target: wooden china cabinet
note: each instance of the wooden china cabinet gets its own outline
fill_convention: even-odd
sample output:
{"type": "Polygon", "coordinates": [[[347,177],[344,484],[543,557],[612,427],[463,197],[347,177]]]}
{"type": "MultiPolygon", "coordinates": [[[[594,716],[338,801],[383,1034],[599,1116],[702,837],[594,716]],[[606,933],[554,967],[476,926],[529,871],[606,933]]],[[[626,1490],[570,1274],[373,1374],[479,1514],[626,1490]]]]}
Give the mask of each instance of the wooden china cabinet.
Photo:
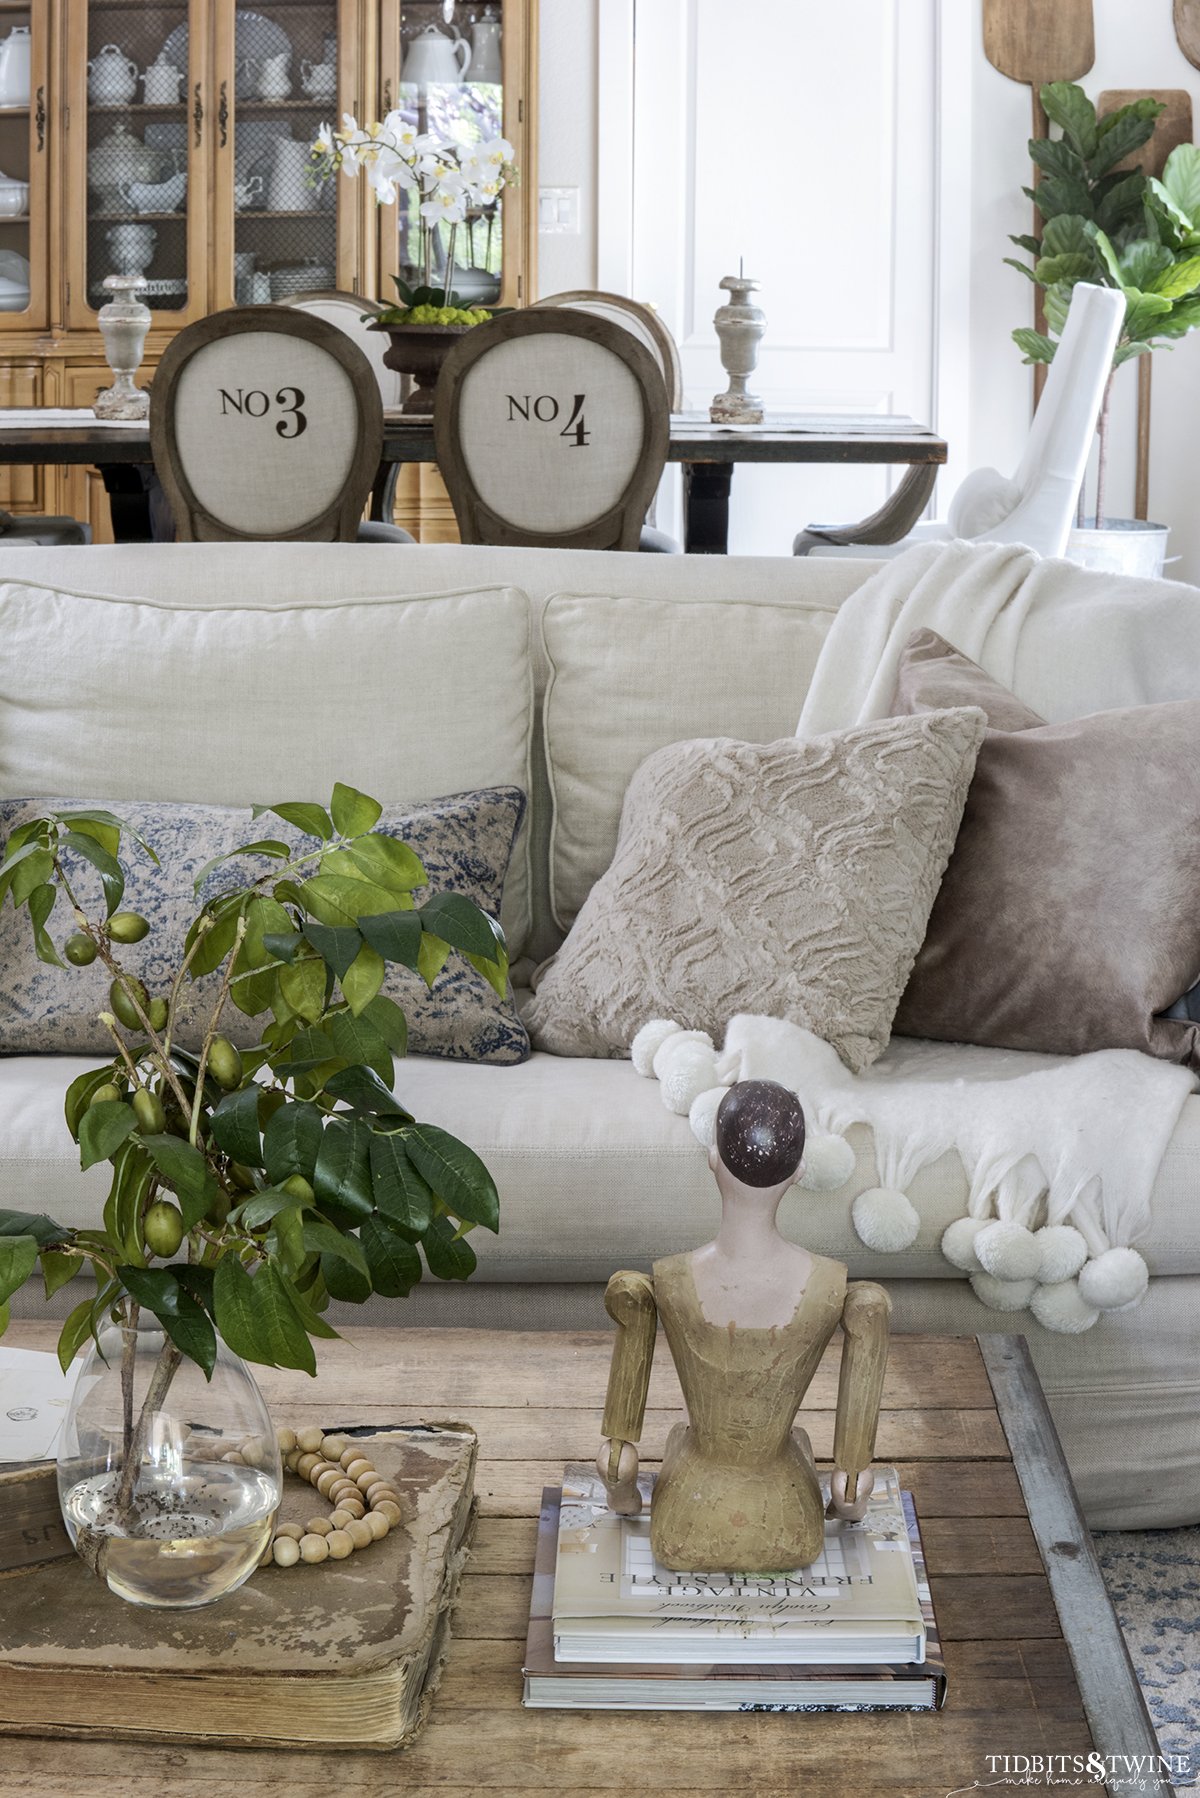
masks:
{"type": "MultiPolygon", "coordinates": [[[[362,121],[399,106],[426,128],[482,137],[500,132],[512,142],[521,176],[492,217],[469,222],[467,283],[473,302],[520,305],[531,297],[536,239],[536,0],[202,0],[0,0],[0,174],[28,183],[28,212],[0,219],[0,406],[87,406],[110,380],[96,319],[106,274],[137,270],[146,276],[153,321],[140,380],[144,383],[173,334],[184,325],[217,309],[331,287],[391,299],[393,274],[409,272],[410,221],[403,207],[377,207],[365,183],[344,178],[313,187],[306,152],[319,125],[348,111],[362,121]]],[[[72,514],[91,523],[98,542],[110,537],[107,500],[98,476],[88,469],[0,469],[0,505],[13,510],[72,514]]],[[[405,469],[396,518],[427,539],[454,535],[453,514],[434,470],[405,469]]]]}

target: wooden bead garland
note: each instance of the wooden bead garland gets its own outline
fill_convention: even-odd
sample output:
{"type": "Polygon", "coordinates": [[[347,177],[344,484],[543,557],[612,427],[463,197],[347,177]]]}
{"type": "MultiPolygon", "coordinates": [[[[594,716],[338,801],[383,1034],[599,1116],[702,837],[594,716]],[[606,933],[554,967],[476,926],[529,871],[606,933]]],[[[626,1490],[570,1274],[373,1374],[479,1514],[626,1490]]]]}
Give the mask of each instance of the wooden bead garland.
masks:
{"type": "MultiPolygon", "coordinates": [[[[356,1444],[313,1427],[297,1432],[281,1427],[276,1434],[285,1469],[305,1479],[334,1507],[328,1517],[313,1516],[306,1525],[280,1524],[259,1561],[259,1567],[272,1563],[281,1567],[343,1559],[381,1539],[406,1518],[410,1507],[395,1486],[378,1473],[356,1444]]],[[[222,1456],[223,1460],[256,1464],[264,1449],[258,1438],[250,1438],[222,1456]]]]}

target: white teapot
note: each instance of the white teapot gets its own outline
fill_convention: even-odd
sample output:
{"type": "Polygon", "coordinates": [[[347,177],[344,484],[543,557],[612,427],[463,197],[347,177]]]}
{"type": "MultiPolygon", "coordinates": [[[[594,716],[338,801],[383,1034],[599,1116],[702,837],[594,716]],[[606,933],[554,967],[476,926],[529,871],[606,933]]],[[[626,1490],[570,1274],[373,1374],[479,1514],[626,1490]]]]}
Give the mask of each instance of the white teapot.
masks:
{"type": "Polygon", "coordinates": [[[31,28],[27,26],[15,26],[0,44],[0,106],[23,106],[29,104],[31,87],[31,28]]]}
{"type": "Polygon", "coordinates": [[[136,94],[138,72],[137,65],[114,43],[103,47],[94,59],[87,63],[89,99],[98,104],[119,104],[131,102],[136,94]]]}
{"type": "Polygon", "coordinates": [[[464,80],[472,59],[471,49],[464,39],[449,37],[430,24],[414,38],[407,50],[401,72],[401,81],[421,85],[458,85],[464,80]]]}
{"type": "Polygon", "coordinates": [[[145,102],[149,105],[172,105],[178,103],[180,86],[183,80],[183,71],[160,57],[156,62],[147,66],[141,77],[143,83],[145,102]]]}

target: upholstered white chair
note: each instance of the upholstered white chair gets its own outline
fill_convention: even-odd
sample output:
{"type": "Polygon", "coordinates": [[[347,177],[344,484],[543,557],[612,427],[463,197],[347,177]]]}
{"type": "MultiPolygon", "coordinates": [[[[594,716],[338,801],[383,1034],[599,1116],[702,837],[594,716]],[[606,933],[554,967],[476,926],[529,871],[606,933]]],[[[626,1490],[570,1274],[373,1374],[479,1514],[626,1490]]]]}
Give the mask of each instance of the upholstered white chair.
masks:
{"type": "MultiPolygon", "coordinates": [[[[624,296],[602,290],[568,290],[539,299],[532,304],[539,308],[565,308],[607,319],[632,333],[653,355],[663,377],[671,413],[683,410],[682,369],[677,345],[671,331],[652,307],[624,296]]],[[[681,545],[656,526],[656,498],[652,498],[639,544],[641,551],[661,553],[681,553],[681,545]]]]}
{"type": "MultiPolygon", "coordinates": [[[[1019,465],[1011,480],[988,466],[968,474],[955,494],[945,521],[914,524],[912,510],[904,517],[900,491],[878,512],[858,525],[840,527],[810,525],[794,539],[794,555],[891,557],[917,542],[959,539],[1024,544],[1044,556],[1062,556],[1074,518],[1090,449],[1125,314],[1123,293],[1080,282],[1073,290],[1069,311],[1019,465]]],[[[920,511],[932,488],[932,474],[923,497],[913,481],[902,490],[920,511]]]]}
{"type": "Polygon", "coordinates": [[[498,317],[465,333],[450,350],[438,380],[434,419],[436,461],[451,497],[463,542],[539,547],[637,550],[647,507],[661,476],[670,435],[666,390],[655,358],[628,330],[602,318],[571,310],[531,308],[498,317]]]}
{"type": "Polygon", "coordinates": [[[322,318],[270,305],[224,310],[184,328],[163,353],[152,388],[150,428],[152,454],[180,541],[277,540],[412,542],[408,534],[386,524],[361,524],[363,509],[379,464],[383,434],[383,409],[377,377],[366,357],[344,330],[322,318]]]}

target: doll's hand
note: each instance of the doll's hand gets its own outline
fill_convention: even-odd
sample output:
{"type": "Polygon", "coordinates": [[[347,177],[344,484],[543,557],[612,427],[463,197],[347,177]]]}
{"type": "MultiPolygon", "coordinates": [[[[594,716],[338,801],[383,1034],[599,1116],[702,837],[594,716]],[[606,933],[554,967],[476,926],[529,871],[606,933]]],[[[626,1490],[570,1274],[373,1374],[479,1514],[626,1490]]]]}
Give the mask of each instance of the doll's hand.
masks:
{"type": "Polygon", "coordinates": [[[637,1485],[639,1462],[637,1449],[631,1442],[609,1439],[604,1442],[596,1463],[597,1470],[607,1490],[609,1508],[618,1515],[638,1516],[642,1509],[642,1499],[637,1485]]]}
{"type": "Polygon", "coordinates": [[[825,1515],[848,1521],[860,1521],[866,1514],[874,1485],[874,1473],[870,1468],[858,1474],[853,1497],[847,1494],[848,1474],[843,1470],[834,1471],[831,1482],[831,1497],[825,1515]]]}

